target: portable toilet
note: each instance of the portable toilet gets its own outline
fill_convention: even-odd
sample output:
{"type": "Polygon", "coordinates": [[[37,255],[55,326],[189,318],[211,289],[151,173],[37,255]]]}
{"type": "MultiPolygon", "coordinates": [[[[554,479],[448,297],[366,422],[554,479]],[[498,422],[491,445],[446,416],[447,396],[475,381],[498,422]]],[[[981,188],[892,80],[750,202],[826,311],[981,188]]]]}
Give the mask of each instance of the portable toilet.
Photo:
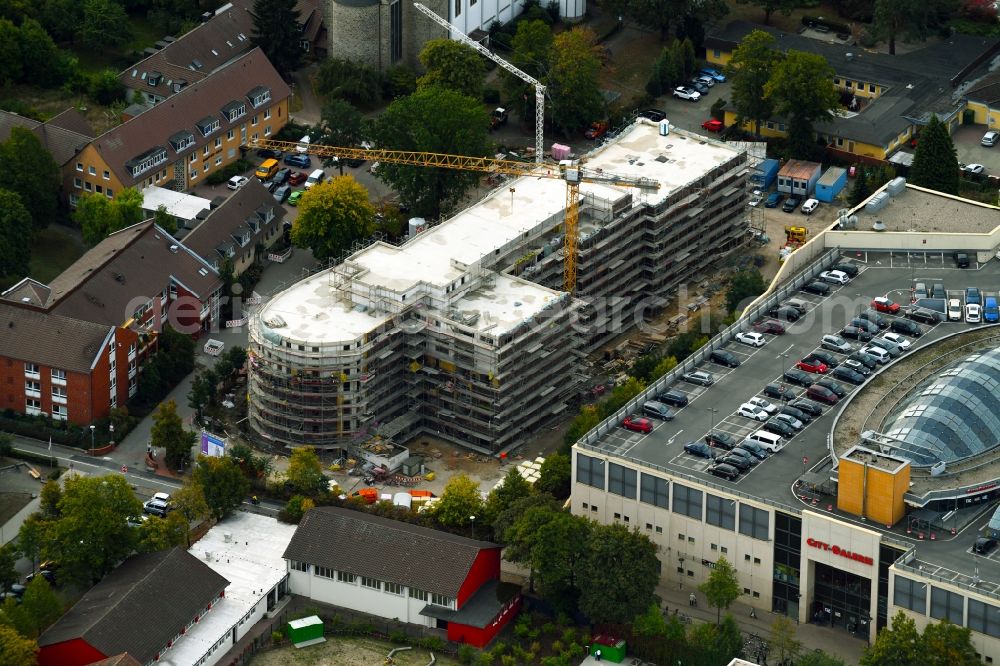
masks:
{"type": "Polygon", "coordinates": [[[289,639],[293,644],[300,645],[304,643],[316,643],[324,641],[324,626],[322,620],[317,616],[313,615],[308,617],[290,621],[286,628],[286,633],[289,639]]]}

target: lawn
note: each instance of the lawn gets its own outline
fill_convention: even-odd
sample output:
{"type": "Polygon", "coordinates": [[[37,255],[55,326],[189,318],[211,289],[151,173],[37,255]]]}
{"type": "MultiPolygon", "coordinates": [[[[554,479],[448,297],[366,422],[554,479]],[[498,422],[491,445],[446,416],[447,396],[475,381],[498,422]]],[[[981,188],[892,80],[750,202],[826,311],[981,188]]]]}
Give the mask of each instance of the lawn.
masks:
{"type": "MultiPolygon", "coordinates": [[[[253,666],[371,666],[382,664],[389,651],[400,646],[368,637],[335,637],[327,637],[326,642],[300,649],[289,647],[272,650],[255,656],[250,663],[253,666]]],[[[393,662],[395,666],[424,666],[430,662],[430,651],[420,648],[395,653],[393,662]]],[[[458,666],[458,662],[452,658],[435,653],[436,666],[458,666]]]]}
{"type": "Polygon", "coordinates": [[[30,276],[43,283],[48,284],[83,254],[84,248],[78,237],[61,227],[53,225],[38,233],[35,239],[30,262],[30,276]]]}

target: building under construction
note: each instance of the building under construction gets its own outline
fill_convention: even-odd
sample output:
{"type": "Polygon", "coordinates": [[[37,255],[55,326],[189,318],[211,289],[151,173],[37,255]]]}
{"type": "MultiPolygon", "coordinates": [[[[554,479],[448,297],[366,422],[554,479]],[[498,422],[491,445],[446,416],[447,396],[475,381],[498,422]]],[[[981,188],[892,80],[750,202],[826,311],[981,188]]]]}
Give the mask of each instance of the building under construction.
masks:
{"type": "Polygon", "coordinates": [[[258,435],[284,445],[347,448],[376,434],[402,441],[424,432],[485,452],[496,453],[521,445],[562,410],[578,387],[578,361],[587,351],[636,324],[676,286],[746,241],[745,182],[749,172],[745,154],[720,142],[675,129],[662,136],[654,124],[641,120],[587,158],[588,168],[658,180],[661,190],[651,194],[603,185],[581,184],[577,294],[561,292],[563,256],[562,229],[566,185],[555,179],[524,177],[509,181],[476,204],[400,246],[377,243],[267,299],[250,318],[250,424],[258,435]]]}

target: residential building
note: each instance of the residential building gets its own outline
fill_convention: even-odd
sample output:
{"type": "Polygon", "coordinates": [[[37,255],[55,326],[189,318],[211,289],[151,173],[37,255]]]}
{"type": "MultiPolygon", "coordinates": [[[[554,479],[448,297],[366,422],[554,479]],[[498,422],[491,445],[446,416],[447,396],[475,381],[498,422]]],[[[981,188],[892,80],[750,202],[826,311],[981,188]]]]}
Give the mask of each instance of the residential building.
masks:
{"type": "Polygon", "coordinates": [[[212,615],[213,605],[222,603],[229,581],[183,549],[176,547],[170,550],[136,555],[129,558],[88,591],[68,612],[42,633],[38,640],[39,647],[38,662],[40,666],[82,666],[126,652],[144,665],[166,657],[175,642],[182,642],[187,632],[212,615]]]}
{"type": "Polygon", "coordinates": [[[283,556],[287,560],[290,591],[307,598],[379,617],[446,630],[448,640],[482,647],[488,644],[519,611],[522,602],[519,586],[499,582],[501,546],[341,507],[316,507],[305,514],[283,556]]]}
{"type": "Polygon", "coordinates": [[[202,219],[196,218],[190,222],[194,229],[182,228],[175,235],[187,247],[218,271],[222,268],[223,261],[228,258],[232,261],[234,274],[240,276],[258,257],[257,250],[266,251],[282,236],[286,211],[256,178],[251,179],[202,219]]]}
{"type": "Polygon", "coordinates": [[[965,93],[965,98],[968,110],[972,112],[975,123],[984,125],[989,129],[1000,130],[1000,71],[995,71],[973,83],[965,93]]]}
{"type": "Polygon", "coordinates": [[[575,297],[563,292],[562,226],[566,185],[557,178],[522,177],[495,190],[478,203],[396,247],[380,242],[353,254],[340,263],[269,298],[250,318],[250,425],[258,435],[286,446],[348,447],[371,431],[403,442],[423,431],[483,452],[496,453],[518,446],[568,405],[578,386],[574,366],[579,353],[596,348],[665,306],[672,290],[743,245],[747,237],[745,216],[746,154],[722,143],[680,130],[661,137],[655,124],[643,119],[588,157],[588,168],[655,180],[662,186],[655,194],[594,184],[582,184],[575,297]]]}
{"type": "Polygon", "coordinates": [[[290,90],[258,47],[201,80],[186,86],[164,103],[160,103],[94,139],[64,168],[71,206],[85,193],[111,197],[126,187],[142,188],[153,185],[184,191],[204,181],[205,177],[242,157],[241,147],[253,139],[270,137],[287,123],[290,90]]]}
{"type": "MultiPolygon", "coordinates": [[[[52,419],[84,426],[109,415],[111,409],[128,401],[128,365],[136,359],[136,345],[129,332],[118,328],[23,307],[7,301],[8,291],[0,301],[0,386],[0,409],[30,415],[49,415],[52,419]]],[[[22,293],[32,289],[45,290],[44,284],[22,282],[17,289],[22,293]]]]}
{"type": "MultiPolygon", "coordinates": [[[[846,157],[855,156],[881,161],[912,139],[934,114],[953,132],[967,104],[956,88],[986,70],[991,59],[1000,52],[1000,39],[954,33],[944,40],[908,52],[895,55],[874,52],[840,42],[827,42],[743,21],[735,21],[706,37],[706,62],[719,66],[727,64],[740,40],[754,30],[764,30],[776,38],[775,48],[780,51],[797,50],[820,54],[828,61],[835,73],[832,84],[839,91],[844,108],[832,120],[815,124],[816,132],[827,141],[829,149],[846,157]]],[[[787,130],[784,118],[772,118],[762,123],[761,134],[766,137],[786,136],[787,130]]],[[[736,110],[730,105],[725,108],[725,125],[736,123],[736,110]]]]}

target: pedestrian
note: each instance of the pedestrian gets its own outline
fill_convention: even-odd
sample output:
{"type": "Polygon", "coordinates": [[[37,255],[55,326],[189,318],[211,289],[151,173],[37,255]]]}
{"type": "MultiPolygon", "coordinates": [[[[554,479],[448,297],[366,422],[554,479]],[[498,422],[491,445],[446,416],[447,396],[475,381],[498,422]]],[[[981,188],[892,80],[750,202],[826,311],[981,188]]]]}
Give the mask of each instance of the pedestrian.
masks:
{"type": "Polygon", "coordinates": [[[689,605],[693,607],[697,607],[697,600],[696,595],[692,592],[689,596],[689,605]]]}
{"type": "Polygon", "coordinates": [[[601,661],[602,653],[601,649],[598,648],[595,652],[595,660],[597,661],[601,661]]]}

